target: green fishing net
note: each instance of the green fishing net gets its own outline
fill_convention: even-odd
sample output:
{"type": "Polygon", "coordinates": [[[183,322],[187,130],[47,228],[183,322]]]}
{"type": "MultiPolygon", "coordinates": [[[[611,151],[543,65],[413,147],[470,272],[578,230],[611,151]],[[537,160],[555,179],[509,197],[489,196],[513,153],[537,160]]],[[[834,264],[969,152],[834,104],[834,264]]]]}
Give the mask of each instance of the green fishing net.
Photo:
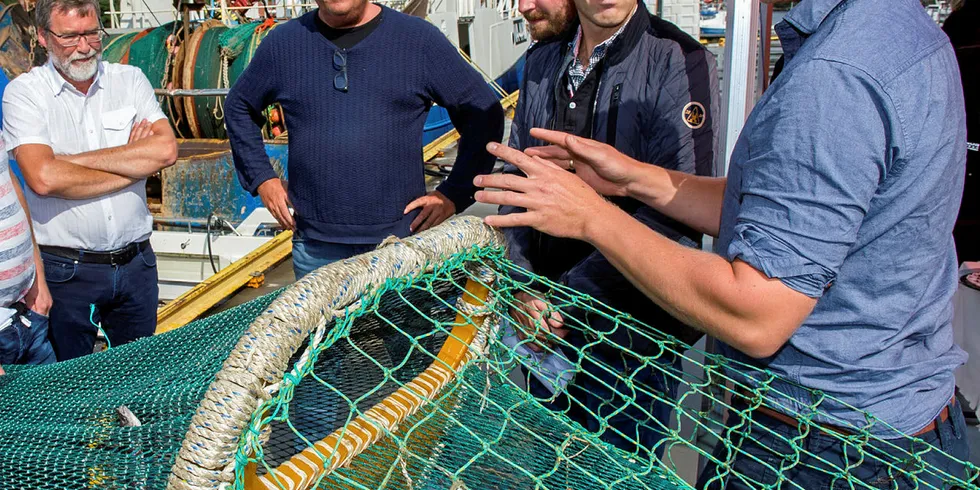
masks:
{"type": "Polygon", "coordinates": [[[139,33],[138,31],[119,34],[110,35],[108,39],[103,43],[105,43],[102,56],[105,61],[112,63],[120,63],[123,57],[128,53],[133,40],[139,33]]]}
{"type": "Polygon", "coordinates": [[[3,490],[54,489],[145,489],[164,488],[176,455],[193,414],[228,354],[256,316],[275,298],[274,294],[191,324],[168,334],[144,339],[97,354],[46,366],[5,366],[6,375],[0,377],[0,485],[3,490]],[[126,406],[141,421],[138,427],[122,426],[117,409],[126,406]]]}
{"type": "Polygon", "coordinates": [[[450,253],[433,252],[429,238],[440,234],[464,244],[468,238],[452,226],[483,226],[463,220],[361,257],[325,267],[283,291],[163,335],[50,367],[14,368],[0,380],[0,488],[211,488],[586,489],[590,488],[653,489],[694,488],[698,460],[709,465],[709,476],[722,486],[735,480],[751,488],[807,489],[797,473],[804,469],[828,476],[837,488],[978,488],[980,469],[949,457],[951,464],[940,467],[926,462],[939,450],[899,433],[867,414],[840,419],[841,401],[782,380],[773,374],[684,344],[592,298],[525,271],[508,261],[499,242],[457,247],[450,253]],[[580,335],[565,337],[512,328],[522,317],[516,293],[534,293],[562,314],[567,328],[580,335]],[[761,471],[748,474],[733,469],[730,462],[755,444],[764,444],[774,456],[757,462],[761,471]],[[758,422],[761,406],[790,414],[798,423],[777,434],[758,422]],[[844,447],[845,463],[834,463],[806,437],[817,432],[844,447]],[[615,420],[624,416],[662,436],[653,448],[645,446],[638,431],[626,431],[615,420]],[[866,481],[859,467],[872,461],[887,469],[890,482],[866,481]],[[142,422],[139,427],[124,427],[116,409],[124,405],[142,422]],[[598,405],[586,402],[583,389],[604,384],[598,405]],[[647,384],[650,373],[670,382],[672,390],[647,384]],[[614,340],[620,328],[631,332],[632,347],[614,340]],[[791,386],[802,406],[789,404],[785,386],[791,386]],[[660,421],[651,400],[669,411],[660,421]],[[532,344],[541,348],[539,354],[528,354],[532,344]],[[309,469],[307,480],[293,478],[309,469]],[[413,254],[421,259],[392,260],[413,254]]]}
{"type": "Polygon", "coordinates": [[[176,35],[178,25],[175,21],[160,26],[152,30],[148,34],[130,44],[128,64],[139,68],[147,77],[153,88],[165,88],[170,77],[169,71],[173,68],[173,59],[168,60],[167,40],[169,36],[176,35]]]}
{"type": "Polygon", "coordinates": [[[221,33],[219,37],[219,42],[223,55],[232,60],[238,58],[248,46],[251,39],[261,22],[253,22],[234,26],[221,33]]]}

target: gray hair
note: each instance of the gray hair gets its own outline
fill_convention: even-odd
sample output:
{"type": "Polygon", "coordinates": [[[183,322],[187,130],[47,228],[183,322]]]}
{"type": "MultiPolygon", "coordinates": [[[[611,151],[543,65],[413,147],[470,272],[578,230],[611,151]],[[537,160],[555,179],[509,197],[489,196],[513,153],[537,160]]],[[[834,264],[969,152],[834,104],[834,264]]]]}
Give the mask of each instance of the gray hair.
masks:
{"type": "Polygon", "coordinates": [[[99,0],[38,0],[34,8],[35,14],[35,23],[38,30],[47,30],[50,25],[51,14],[55,10],[63,12],[69,12],[74,10],[83,11],[91,11],[101,23],[101,12],[99,0]]]}

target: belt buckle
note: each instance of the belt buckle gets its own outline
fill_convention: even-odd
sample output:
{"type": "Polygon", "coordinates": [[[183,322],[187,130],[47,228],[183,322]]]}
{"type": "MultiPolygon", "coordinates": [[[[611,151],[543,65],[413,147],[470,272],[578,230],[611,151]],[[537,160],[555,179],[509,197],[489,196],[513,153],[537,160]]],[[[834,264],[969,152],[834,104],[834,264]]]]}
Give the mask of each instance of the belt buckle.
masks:
{"type": "Polygon", "coordinates": [[[109,253],[110,263],[113,266],[124,265],[124,258],[129,251],[125,248],[121,249],[115,250],[109,253]]]}

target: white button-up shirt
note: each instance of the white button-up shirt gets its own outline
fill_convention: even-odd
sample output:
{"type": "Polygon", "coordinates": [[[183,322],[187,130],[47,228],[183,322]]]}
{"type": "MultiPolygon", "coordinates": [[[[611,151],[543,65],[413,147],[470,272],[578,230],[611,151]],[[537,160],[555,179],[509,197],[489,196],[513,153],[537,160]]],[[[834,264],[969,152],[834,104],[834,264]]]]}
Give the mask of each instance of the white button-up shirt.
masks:
{"type": "MultiPolygon", "coordinates": [[[[87,94],[81,93],[65,80],[49,61],[46,65],[35,68],[11,81],[3,94],[3,138],[9,152],[23,144],[40,144],[50,146],[56,155],[70,155],[127,144],[133,124],[144,119],[154,122],[165,117],[146,77],[138,68],[101,61],[95,80],[87,94]]],[[[26,197],[32,215],[35,237],[39,244],[95,251],[109,251],[149,238],[153,220],[146,203],[145,179],[125,188],[96,198],[75,200],[40,196],[25,185],[26,197]]]]}

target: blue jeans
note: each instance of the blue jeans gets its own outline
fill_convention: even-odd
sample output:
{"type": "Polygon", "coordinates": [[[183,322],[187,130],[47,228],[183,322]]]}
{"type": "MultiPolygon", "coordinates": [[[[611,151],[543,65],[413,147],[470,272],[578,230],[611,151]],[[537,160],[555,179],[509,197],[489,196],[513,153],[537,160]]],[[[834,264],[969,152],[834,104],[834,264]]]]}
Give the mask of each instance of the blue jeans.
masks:
{"type": "MultiPolygon", "coordinates": [[[[921,488],[927,484],[932,488],[948,488],[941,480],[926,472],[918,472],[918,484],[908,475],[916,471],[914,461],[909,463],[907,472],[899,462],[911,458],[897,449],[879,442],[870,442],[878,459],[862,456],[856,446],[844,447],[840,440],[819,430],[813,430],[799,442],[802,452],[799,463],[792,459],[797,451],[787,441],[801,438],[799,429],[757,412],[752,413],[753,424],[748,428],[748,421],[729,412],[727,426],[735,429],[730,438],[730,445],[719,443],[712,456],[723,463],[727,461],[729,447],[740,447],[742,452],[735,453],[729,464],[732,475],[726,475],[726,469],[710,461],[700,476],[696,488],[734,490],[777,486],[781,475],[786,480],[794,482],[799,488],[840,490],[852,488],[846,479],[834,479],[834,475],[845,472],[855,481],[864,482],[873,488],[890,489],[906,489],[921,488]],[[880,459],[892,462],[899,470],[890,469],[880,459]],[[745,481],[733,475],[743,475],[745,481]]],[[[964,461],[969,460],[969,448],[964,417],[959,402],[949,406],[949,417],[941,423],[937,418],[937,428],[918,437],[926,444],[903,439],[887,441],[910,453],[919,455],[924,462],[950,475],[963,479],[967,478],[965,467],[948,456],[964,461]],[[926,451],[928,444],[943,451],[926,451]]],[[[739,410],[746,410],[745,402],[736,402],[734,406],[739,410]]],[[[784,481],[783,487],[791,487],[784,481]]]]}
{"type": "Polygon", "coordinates": [[[50,338],[58,361],[64,361],[93,353],[98,330],[92,322],[101,323],[111,347],[115,347],[153,334],[155,330],[159,292],[155,254],[149,246],[125,265],[114,265],[79,262],[42,252],[46,278],[54,303],[50,313],[50,338]],[[95,305],[96,309],[90,320],[91,305],[95,305]]]}
{"type": "Polygon", "coordinates": [[[0,330],[0,365],[19,364],[49,364],[55,362],[55,355],[48,337],[49,323],[49,318],[27,309],[26,313],[15,313],[10,319],[10,325],[0,330]]]}
{"type": "Polygon", "coordinates": [[[352,244],[323,242],[306,237],[298,230],[294,233],[292,255],[294,273],[297,280],[319,268],[334,262],[372,251],[376,248],[378,244],[352,244]]]}

